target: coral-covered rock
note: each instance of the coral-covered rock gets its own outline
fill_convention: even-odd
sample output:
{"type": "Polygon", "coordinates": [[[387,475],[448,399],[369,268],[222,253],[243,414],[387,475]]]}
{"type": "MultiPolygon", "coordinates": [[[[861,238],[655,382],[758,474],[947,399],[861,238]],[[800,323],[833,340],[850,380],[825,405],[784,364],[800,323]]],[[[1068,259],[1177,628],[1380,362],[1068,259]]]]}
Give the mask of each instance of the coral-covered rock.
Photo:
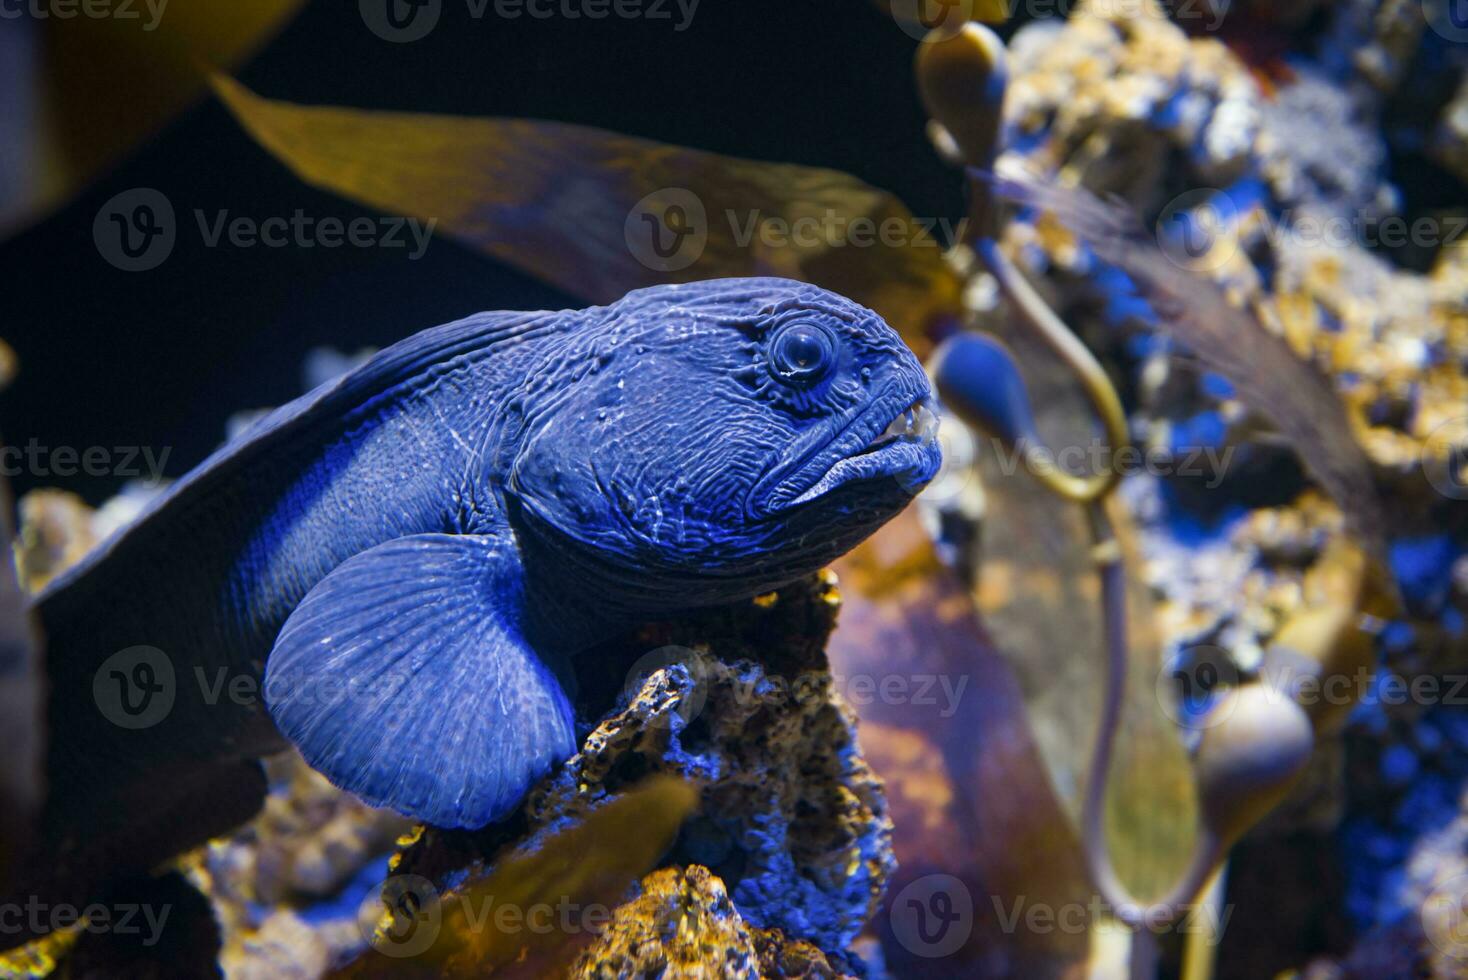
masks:
{"type": "Polygon", "coordinates": [[[704,867],[692,865],[684,869],[665,867],[642,880],[637,897],[618,908],[607,930],[579,957],[569,974],[578,980],[607,980],[635,976],[656,976],[671,980],[712,980],[716,978],[742,978],[835,980],[847,976],[833,967],[823,952],[809,942],[791,939],[779,929],[750,928],[739,915],[721,881],[704,867]]]}
{"type": "Polygon", "coordinates": [[[706,869],[696,865],[684,869],[664,868],[644,878],[639,896],[616,910],[608,928],[578,959],[569,975],[577,980],[614,980],[621,977],[654,976],[674,980],[754,980],[761,976],[758,956],[751,931],[735,909],[722,882],[706,869]]]}
{"type": "Polygon", "coordinates": [[[531,847],[613,798],[620,789],[653,772],[676,775],[702,788],[702,811],[686,825],[667,862],[707,866],[724,881],[740,915],[755,927],[777,928],[828,953],[844,954],[877,907],[893,865],[891,827],[881,786],[856,747],[853,715],[835,691],[821,651],[839,601],[829,578],[822,578],[675,626],[655,626],[586,655],[603,669],[583,676],[582,717],[600,700],[614,702],[583,738],[580,752],[533,790],[519,815],[504,823],[473,834],[429,831],[402,855],[398,870],[449,883],[490,862],[506,843],[531,847]]]}
{"type": "Polygon", "coordinates": [[[17,541],[17,565],[22,584],[32,592],[37,591],[53,578],[81,559],[97,540],[92,524],[94,512],[78,495],[66,491],[43,489],[26,494],[18,503],[19,525],[17,541]]]}
{"type": "Polygon", "coordinates": [[[1400,83],[1417,48],[1424,29],[1423,5],[1416,0],[1348,0],[1340,5],[1342,12],[1337,31],[1345,45],[1352,54],[1352,63],[1361,74],[1382,90],[1390,90],[1400,83]]]}
{"type": "MultiPolygon", "coordinates": [[[[1420,474],[1468,441],[1464,405],[1468,403],[1468,271],[1453,243],[1463,232],[1454,219],[1412,219],[1396,213],[1400,196],[1386,180],[1387,148],[1382,132],[1383,105],[1370,87],[1342,82],[1326,67],[1297,67],[1289,81],[1267,91],[1233,52],[1213,39],[1190,37],[1163,17],[1098,4],[1081,6],[1069,23],[1030,26],[1015,36],[1011,92],[1005,108],[1010,157],[1127,200],[1155,224],[1163,250],[1197,248],[1199,235],[1211,242],[1205,256],[1188,266],[1218,281],[1332,380],[1347,405],[1369,457],[1404,490],[1433,491],[1420,474]],[[1391,250],[1437,258],[1430,275],[1394,267],[1387,256],[1391,250]]],[[[1060,292],[1057,305],[1103,348],[1124,343],[1117,356],[1135,365],[1137,383],[1148,406],[1163,413],[1171,430],[1158,448],[1218,441],[1207,433],[1217,427],[1233,445],[1255,421],[1203,372],[1175,364],[1167,342],[1142,341],[1131,334],[1148,315],[1123,301],[1126,283],[1104,273],[1069,235],[1020,220],[1008,230],[1009,241],[1060,292]]],[[[1395,5],[1386,4],[1374,15],[1379,25],[1393,22],[1395,5]]],[[[1345,4],[1337,16],[1349,21],[1355,9],[1345,4]]]]}
{"type": "Polygon", "coordinates": [[[1026,147],[1028,155],[1049,167],[1066,166],[1091,187],[1135,200],[1143,199],[1168,186],[1166,178],[1177,156],[1207,182],[1219,187],[1242,174],[1260,131],[1258,86],[1242,62],[1214,38],[1189,38],[1150,0],[1135,4],[1082,3],[1068,22],[1043,21],[1021,31],[1012,42],[1012,80],[1005,106],[1008,145],[1026,147]]]}
{"type": "Polygon", "coordinates": [[[364,949],[367,943],[356,922],[356,893],[339,902],[338,896],[366,871],[380,867],[399,836],[411,827],[409,820],[389,811],[371,808],[331,785],[291,751],[270,761],[271,792],[260,815],[236,832],[183,859],[191,879],[210,897],[223,934],[221,961],[231,976],[319,977],[330,964],[364,949]]]}
{"type": "Polygon", "coordinates": [[[834,967],[826,955],[809,942],[791,939],[778,929],[756,929],[752,930],[760,968],[760,976],[769,980],[777,978],[810,978],[814,980],[843,980],[850,976],[834,967]]]}
{"type": "Polygon", "coordinates": [[[232,980],[313,980],[324,975],[331,964],[332,951],[320,932],[290,911],[280,910],[271,913],[244,937],[238,936],[221,951],[220,964],[232,980]]]}
{"type": "Polygon", "coordinates": [[[1442,111],[1437,129],[1433,137],[1432,149],[1437,158],[1463,181],[1468,182],[1468,78],[1465,78],[1451,101],[1442,111]]]}

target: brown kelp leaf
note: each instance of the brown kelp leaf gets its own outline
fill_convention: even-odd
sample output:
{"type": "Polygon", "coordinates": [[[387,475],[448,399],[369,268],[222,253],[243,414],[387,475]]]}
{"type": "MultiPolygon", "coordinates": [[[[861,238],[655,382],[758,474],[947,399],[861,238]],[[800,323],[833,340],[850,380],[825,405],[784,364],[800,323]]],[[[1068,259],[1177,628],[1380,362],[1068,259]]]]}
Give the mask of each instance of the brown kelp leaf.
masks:
{"type": "MultiPolygon", "coordinates": [[[[1019,677],[1042,756],[1070,817],[1078,822],[1091,765],[1103,688],[1106,681],[1099,579],[1091,558],[1091,542],[1083,510],[1046,492],[1010,451],[984,438],[980,455],[986,501],[977,600],[987,628],[1019,677]]],[[[1162,658],[1150,594],[1139,576],[1133,523],[1114,497],[1106,507],[1123,549],[1128,585],[1129,666],[1122,727],[1117,739],[1108,796],[1108,837],[1116,871],[1137,898],[1146,901],[1171,888],[1187,864],[1198,822],[1191,763],[1156,693],[1162,658]]],[[[1003,336],[1019,356],[1040,427],[1052,447],[1089,446],[1093,438],[1091,417],[1066,370],[1035,336],[1013,329],[1003,336]]]]}
{"type": "Polygon", "coordinates": [[[886,783],[899,868],[875,924],[893,975],[916,977],[995,976],[1058,977],[1087,959],[1085,931],[1016,929],[1013,918],[1033,908],[1085,907],[1090,891],[1074,826],[1058,799],[1032,735],[1020,686],[1011,667],[982,629],[965,586],[939,560],[911,508],[837,565],[842,597],[841,615],[827,651],[839,686],[860,715],[859,738],[868,761],[886,783]],[[924,910],[940,913],[967,914],[942,931],[936,916],[920,923],[924,910]]]}
{"type": "Polygon", "coordinates": [[[207,70],[237,66],[262,47],[299,10],[302,0],[232,0],[228,2],[178,3],[138,0],[129,4],[114,4],[113,16],[72,15],[44,17],[43,65],[31,92],[16,94],[35,103],[45,122],[25,135],[36,140],[34,172],[39,183],[18,207],[21,217],[60,201],[149,136],[204,92],[207,70]]]}
{"type": "Polygon", "coordinates": [[[1105,202],[1081,188],[1062,188],[1046,184],[1017,166],[1003,166],[994,181],[998,194],[1049,211],[1107,262],[1125,271],[1168,329],[1211,368],[1232,382],[1241,400],[1274,423],[1298,453],[1314,478],[1341,508],[1353,530],[1379,555],[1383,531],[1381,509],[1365,454],[1356,440],[1343,404],[1326,380],[1309,364],[1297,357],[1284,338],[1268,331],[1250,311],[1235,306],[1214,282],[1189,271],[1167,256],[1127,206],[1105,202]]]}
{"type": "Polygon", "coordinates": [[[959,284],[933,235],[892,195],[835,170],[749,161],[570,124],[522,119],[473,118],[289,104],[260,98],[229,78],[215,77],[215,90],[253,137],[306,181],[374,208],[436,222],[436,229],[592,302],[608,302],[639,286],[732,276],[777,275],[808,280],[871,306],[921,346],[921,328],[934,313],[956,310],[959,284]]]}
{"type": "Polygon", "coordinates": [[[389,876],[380,894],[386,906],[370,951],[340,973],[338,977],[417,977],[476,978],[498,971],[515,976],[559,975],[596,928],[604,927],[632,884],[656,865],[699,800],[696,788],[680,780],[662,775],[646,781],[557,834],[497,860],[491,870],[441,893],[416,875],[389,876]]]}

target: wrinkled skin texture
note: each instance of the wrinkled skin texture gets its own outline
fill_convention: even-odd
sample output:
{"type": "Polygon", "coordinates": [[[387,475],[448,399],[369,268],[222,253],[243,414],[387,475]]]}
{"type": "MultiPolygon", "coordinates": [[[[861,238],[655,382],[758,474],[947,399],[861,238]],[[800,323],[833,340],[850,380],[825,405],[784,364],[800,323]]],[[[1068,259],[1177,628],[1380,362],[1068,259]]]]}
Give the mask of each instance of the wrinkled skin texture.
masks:
{"type": "Polygon", "coordinates": [[[747,598],[821,568],[901,510],[939,467],[936,442],[919,420],[879,446],[871,443],[929,393],[922,367],[877,314],[818,288],[784,279],[716,280],[637,291],[612,306],[577,311],[484,314],[409,337],[345,378],[281,408],[181,481],[134,525],[49,588],[36,605],[49,640],[54,736],[47,772],[53,788],[47,825],[65,829],[126,798],[138,781],[216,769],[280,748],[282,732],[331,779],[366,798],[442,824],[476,826],[510,811],[531,782],[574,748],[564,686],[574,682],[571,657],[590,642],[644,618],[747,598]],[[175,669],[174,702],[166,717],[144,730],[125,730],[99,716],[92,680],[111,653],[140,643],[163,650],[175,669]]]}
{"type": "Polygon", "coordinates": [[[543,367],[545,396],[525,395],[525,437],[511,470],[509,489],[531,526],[548,526],[550,545],[606,566],[605,592],[643,612],[718,603],[754,594],[812,572],[848,550],[896,513],[932,474],[936,455],[931,443],[902,442],[885,455],[852,466],[844,484],[801,506],[792,503],[840,460],[865,448],[907,407],[927,396],[927,377],[896,334],[873,313],[819,289],[775,280],[727,280],[676,289],[638,291],[617,304],[601,330],[575,334],[543,367]],[[791,384],[779,374],[779,360],[791,333],[811,324],[827,331],[832,342],[830,371],[810,382],[791,384]]]}

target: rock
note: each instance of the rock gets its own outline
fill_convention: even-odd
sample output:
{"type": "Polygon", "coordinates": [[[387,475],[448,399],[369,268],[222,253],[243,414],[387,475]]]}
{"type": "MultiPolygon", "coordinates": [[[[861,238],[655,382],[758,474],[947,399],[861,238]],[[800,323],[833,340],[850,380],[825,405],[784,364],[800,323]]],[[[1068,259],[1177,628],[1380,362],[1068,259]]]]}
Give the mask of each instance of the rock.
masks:
{"type": "Polygon", "coordinates": [[[668,980],[714,980],[718,978],[766,978],[818,978],[832,980],[849,976],[836,970],[818,948],[807,942],[791,939],[778,929],[751,928],[741,919],[720,879],[700,865],[685,868],[664,868],[642,879],[639,896],[618,908],[608,929],[579,957],[568,975],[577,980],[618,980],[629,977],[659,977],[668,980]]]}
{"type": "Polygon", "coordinates": [[[676,624],[653,625],[585,654],[579,717],[599,718],[584,734],[580,752],[532,791],[518,816],[474,834],[429,831],[402,855],[398,870],[445,882],[488,863],[507,843],[531,847],[612,798],[620,789],[651,773],[671,773],[701,786],[702,812],[686,826],[667,863],[704,865],[724,880],[739,915],[755,927],[776,928],[829,954],[844,955],[877,907],[894,865],[890,821],[881,787],[856,746],[854,716],[836,691],[822,651],[840,602],[829,572],[773,594],[676,624]]]}
{"type": "Polygon", "coordinates": [[[1436,131],[1433,136],[1432,151],[1439,161],[1455,173],[1462,180],[1468,183],[1468,78],[1465,78],[1449,104],[1443,108],[1436,131]]]}
{"type": "MultiPolygon", "coordinates": [[[[1062,28],[1050,23],[1027,26],[1014,38],[1010,96],[1005,105],[1008,158],[1131,202],[1155,227],[1163,248],[1175,247],[1178,227],[1201,228],[1212,244],[1198,270],[1230,290],[1334,382],[1355,420],[1363,446],[1381,474],[1418,506],[1440,502],[1439,493],[1421,476],[1468,442],[1468,265],[1451,242],[1463,232],[1452,219],[1412,219],[1398,213],[1400,195],[1387,181],[1381,96],[1328,61],[1296,63],[1289,79],[1266,91],[1234,53],[1213,39],[1191,37],[1146,6],[1117,12],[1106,4],[1083,4],[1062,28]],[[1429,275],[1394,267],[1387,254],[1437,257],[1429,275]]],[[[1073,326],[1116,352],[1143,390],[1166,394],[1147,407],[1167,412],[1160,420],[1178,427],[1216,411],[1226,421],[1229,445],[1242,443],[1242,421],[1227,398],[1208,391],[1202,374],[1158,369],[1123,348],[1138,319],[1096,323],[1098,311],[1126,309],[1126,283],[1105,275],[1073,240],[1022,221],[1012,223],[1005,236],[1054,290],[1061,313],[1075,312],[1073,326]]],[[[1383,3],[1367,11],[1358,3],[1337,6],[1338,31],[1327,44],[1358,52],[1369,23],[1397,58],[1410,56],[1417,35],[1391,27],[1422,18],[1415,4],[1383,3]]],[[[1448,109],[1439,136],[1440,153],[1455,154],[1458,109],[1448,109]]]]}
{"type": "Polygon", "coordinates": [[[759,958],[751,932],[734,907],[722,882],[705,868],[695,865],[686,869],[666,868],[647,876],[641,883],[641,895],[616,909],[611,925],[578,959],[569,974],[576,980],[615,980],[634,977],[658,977],[667,980],[756,980],[760,977],[759,958]]]}
{"type": "Polygon", "coordinates": [[[779,930],[754,929],[752,932],[760,966],[760,976],[774,980],[778,978],[810,978],[816,980],[845,980],[851,975],[838,971],[820,950],[808,942],[791,940],[779,930]]]}
{"type": "Polygon", "coordinates": [[[1172,156],[1182,156],[1204,185],[1223,186],[1240,176],[1256,140],[1261,120],[1257,87],[1247,68],[1216,38],[1190,38],[1166,18],[1152,0],[1132,4],[1082,3],[1063,28],[1049,21],[1025,28],[1013,39],[1011,65],[1012,81],[1005,107],[1010,146],[1033,147],[1025,154],[1048,168],[1065,167],[1097,191],[1115,194],[1150,208],[1162,204],[1151,197],[1166,186],[1172,156]]]}
{"type": "Polygon", "coordinates": [[[324,975],[330,964],[330,949],[314,929],[290,911],[281,910],[271,914],[245,938],[226,947],[221,956],[221,965],[231,980],[313,980],[324,975]]]}
{"type": "Polygon", "coordinates": [[[66,491],[43,489],[27,493],[18,501],[19,527],[17,537],[17,565],[22,585],[31,592],[36,592],[57,575],[81,559],[97,540],[92,526],[93,512],[78,495],[66,491]]]}

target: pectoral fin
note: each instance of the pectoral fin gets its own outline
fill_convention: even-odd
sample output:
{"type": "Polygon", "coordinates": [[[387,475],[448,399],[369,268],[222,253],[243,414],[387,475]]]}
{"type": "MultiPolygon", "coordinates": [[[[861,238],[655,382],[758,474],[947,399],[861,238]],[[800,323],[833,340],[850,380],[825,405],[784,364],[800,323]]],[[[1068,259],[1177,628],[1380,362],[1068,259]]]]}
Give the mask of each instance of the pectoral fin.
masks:
{"type": "Polygon", "coordinates": [[[282,628],[266,666],[266,699],[278,728],[319,772],[371,804],[389,807],[440,827],[479,827],[510,814],[533,782],[575,750],[572,711],[560,681],[522,636],[523,574],[515,549],[493,537],[423,534],[387,541],[342,563],[309,591],[282,628]]]}

